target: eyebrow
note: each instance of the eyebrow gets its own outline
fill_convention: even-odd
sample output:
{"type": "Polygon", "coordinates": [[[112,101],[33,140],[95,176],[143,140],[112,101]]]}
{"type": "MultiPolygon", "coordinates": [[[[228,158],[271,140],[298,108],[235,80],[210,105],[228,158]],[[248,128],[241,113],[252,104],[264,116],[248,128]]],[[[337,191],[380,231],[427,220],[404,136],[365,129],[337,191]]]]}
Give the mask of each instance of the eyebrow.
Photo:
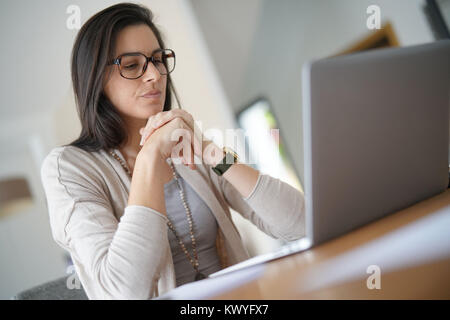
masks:
{"type": "MultiPolygon", "coordinates": [[[[121,56],[127,54],[140,54],[143,52],[136,51],[134,52],[126,52],[119,55],[117,56],[121,56]]],[[[151,56],[157,51],[163,49],[161,48],[157,48],[153,50],[149,56],[151,56]]],[[[148,52],[144,52],[145,55],[148,52]]]]}

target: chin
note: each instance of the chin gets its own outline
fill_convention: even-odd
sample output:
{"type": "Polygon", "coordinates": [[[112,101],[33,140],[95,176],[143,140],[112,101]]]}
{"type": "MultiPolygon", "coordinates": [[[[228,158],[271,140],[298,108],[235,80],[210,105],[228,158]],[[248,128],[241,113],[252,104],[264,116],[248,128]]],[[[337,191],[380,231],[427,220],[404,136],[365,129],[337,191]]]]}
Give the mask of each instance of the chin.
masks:
{"type": "Polygon", "coordinates": [[[140,116],[147,119],[152,116],[162,111],[163,109],[163,107],[157,106],[145,106],[143,110],[142,108],[139,113],[140,116]]]}
{"type": "Polygon", "coordinates": [[[145,110],[145,112],[152,111],[158,112],[163,110],[163,107],[160,102],[146,102],[142,103],[142,100],[138,108],[145,110]]]}

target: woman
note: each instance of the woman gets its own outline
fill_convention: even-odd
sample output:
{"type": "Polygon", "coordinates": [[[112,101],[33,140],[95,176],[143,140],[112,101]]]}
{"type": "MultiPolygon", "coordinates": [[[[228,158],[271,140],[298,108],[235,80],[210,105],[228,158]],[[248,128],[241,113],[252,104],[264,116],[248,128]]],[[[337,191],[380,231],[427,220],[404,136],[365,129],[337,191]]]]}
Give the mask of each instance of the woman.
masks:
{"type": "Polygon", "coordinates": [[[293,240],[304,236],[304,197],[299,191],[238,161],[219,166],[227,153],[212,142],[203,143],[194,137],[194,120],[188,112],[180,109],[171,109],[170,91],[173,90],[170,76],[175,64],[175,52],[165,47],[158,30],[152,22],[152,13],[146,8],[135,4],[123,3],[107,8],[90,18],[79,31],[72,51],[72,79],[82,130],[78,139],[67,145],[54,148],[42,163],[41,175],[46,195],[53,237],[58,244],[70,253],[76,271],[89,299],[149,299],[160,295],[179,285],[201,279],[216,271],[249,258],[229,212],[230,206],[271,237],[293,240]],[[171,152],[182,143],[183,164],[176,164],[171,152]],[[169,138],[177,129],[190,133],[178,140],[169,138]],[[194,163],[193,149],[201,161],[194,163]]]}

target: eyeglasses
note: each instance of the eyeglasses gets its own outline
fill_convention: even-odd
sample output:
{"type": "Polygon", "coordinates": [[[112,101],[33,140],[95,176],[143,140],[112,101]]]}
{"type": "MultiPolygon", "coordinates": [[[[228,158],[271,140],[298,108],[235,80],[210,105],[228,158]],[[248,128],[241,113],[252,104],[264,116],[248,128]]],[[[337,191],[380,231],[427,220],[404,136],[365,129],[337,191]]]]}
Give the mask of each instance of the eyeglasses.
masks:
{"type": "Polygon", "coordinates": [[[112,64],[118,65],[120,74],[123,77],[127,79],[136,79],[141,77],[145,72],[147,68],[149,60],[154,65],[161,75],[166,75],[170,73],[174,70],[175,66],[175,54],[173,50],[169,49],[158,49],[153,52],[151,57],[148,57],[142,53],[137,52],[135,53],[128,53],[121,55],[114,59],[111,63],[112,64]]]}

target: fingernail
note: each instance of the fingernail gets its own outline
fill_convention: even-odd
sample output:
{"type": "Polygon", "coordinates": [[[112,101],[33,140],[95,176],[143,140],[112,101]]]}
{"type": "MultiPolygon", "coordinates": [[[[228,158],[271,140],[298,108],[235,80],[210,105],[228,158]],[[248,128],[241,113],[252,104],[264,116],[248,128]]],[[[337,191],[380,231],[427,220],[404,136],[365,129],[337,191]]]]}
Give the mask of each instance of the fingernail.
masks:
{"type": "Polygon", "coordinates": [[[145,135],[143,135],[140,142],[140,146],[142,146],[145,139],[146,138],[145,135]]]}

